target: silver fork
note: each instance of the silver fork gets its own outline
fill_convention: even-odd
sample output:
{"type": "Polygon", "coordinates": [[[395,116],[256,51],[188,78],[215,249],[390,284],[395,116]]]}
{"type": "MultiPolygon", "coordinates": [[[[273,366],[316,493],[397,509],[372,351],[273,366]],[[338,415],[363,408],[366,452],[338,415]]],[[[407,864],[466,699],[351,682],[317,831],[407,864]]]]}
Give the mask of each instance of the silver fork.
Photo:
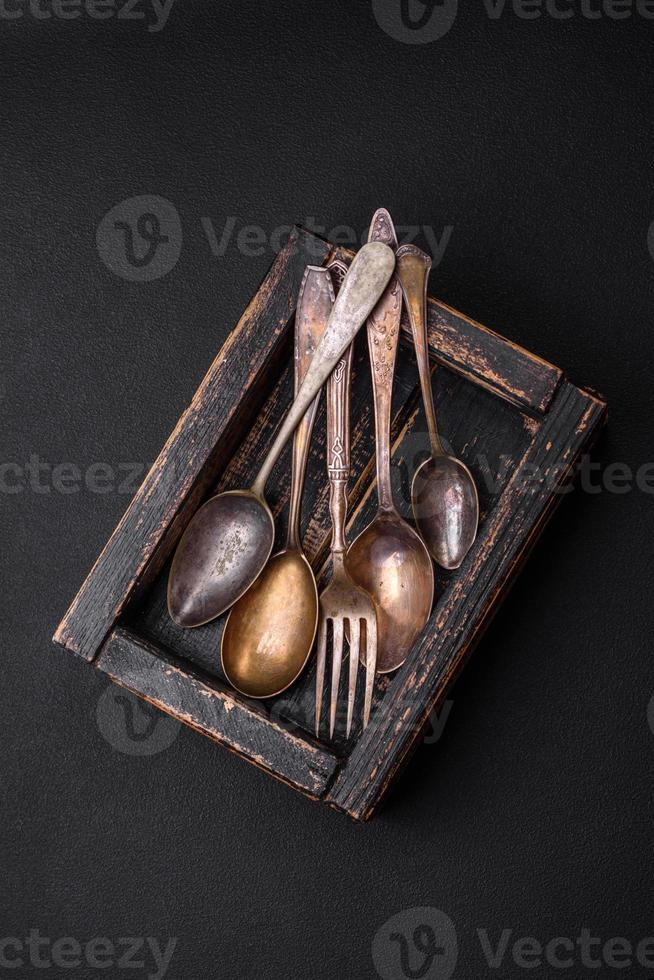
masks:
{"type": "Polygon", "coordinates": [[[352,352],[351,346],[336,366],[327,383],[327,464],[330,489],[330,512],[333,529],[331,552],[333,570],[332,579],[320,596],[320,615],[317,660],[315,728],[319,731],[326,665],[328,622],[332,623],[332,667],[329,724],[330,739],[334,732],[344,638],[348,638],[349,654],[346,735],[350,735],[354,708],[360,652],[365,652],[365,685],[363,727],[368,725],[371,708],[377,654],[377,627],[375,606],[369,594],[352,580],[345,565],[347,547],[345,533],[347,509],[347,486],[350,464],[350,438],[349,411],[352,352]],[[365,639],[362,643],[362,628],[365,628],[365,639]]]}

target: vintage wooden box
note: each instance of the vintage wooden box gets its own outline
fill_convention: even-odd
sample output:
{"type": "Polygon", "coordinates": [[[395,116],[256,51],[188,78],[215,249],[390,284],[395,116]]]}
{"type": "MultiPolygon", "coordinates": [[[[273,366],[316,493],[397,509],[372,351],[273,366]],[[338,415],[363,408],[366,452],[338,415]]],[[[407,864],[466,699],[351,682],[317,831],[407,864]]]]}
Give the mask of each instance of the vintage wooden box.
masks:
{"type": "MultiPolygon", "coordinates": [[[[461,568],[452,574],[436,570],[436,597],[430,621],[400,670],[377,679],[371,724],[362,734],[358,718],[348,742],[339,730],[333,742],[315,740],[312,733],[315,668],[312,662],[293,688],[268,702],[253,702],[232,691],[220,674],[220,620],[196,630],[182,631],[167,616],[165,592],[170,555],[194,511],[214,490],[248,486],[291,398],[293,314],[304,267],[349,254],[298,228],[280,254],[222,349],[56,631],[55,641],[143,698],[309,796],[364,820],[372,815],[418,740],[431,711],[437,709],[562,495],[558,491],[571,478],[580,455],[588,449],[605,419],[606,406],[597,396],[574,386],[553,366],[433,299],[429,305],[429,331],[437,411],[444,440],[471,467],[480,492],[481,518],[478,538],[461,568]]],[[[410,478],[428,448],[410,332],[405,321],[398,359],[393,418],[395,494],[399,512],[410,518],[410,478]]],[[[352,402],[352,478],[350,486],[349,540],[369,521],[375,509],[372,400],[364,330],[356,342],[352,402]]],[[[304,550],[319,573],[328,554],[329,524],[324,454],[325,419],[323,398],[314,433],[303,505],[304,550]]],[[[278,544],[284,538],[291,452],[287,449],[271,478],[267,495],[277,519],[278,544]]]]}

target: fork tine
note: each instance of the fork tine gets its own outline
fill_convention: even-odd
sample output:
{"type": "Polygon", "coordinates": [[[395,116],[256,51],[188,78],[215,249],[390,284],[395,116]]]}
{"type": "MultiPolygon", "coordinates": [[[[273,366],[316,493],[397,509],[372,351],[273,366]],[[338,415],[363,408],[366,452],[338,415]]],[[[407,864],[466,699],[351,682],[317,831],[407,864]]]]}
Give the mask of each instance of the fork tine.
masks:
{"type": "Polygon", "coordinates": [[[349,677],[347,710],[346,737],[350,735],[356,691],[357,673],[358,669],[361,625],[359,618],[350,620],[349,629],[349,677]]]}
{"type": "Polygon", "coordinates": [[[332,676],[330,710],[330,737],[332,739],[335,725],[336,709],[342,660],[343,648],[343,620],[335,617],[332,621],[333,630],[332,651],[332,676]]]}
{"type": "Polygon", "coordinates": [[[319,736],[320,722],[324,686],[326,659],[327,622],[325,617],[321,615],[320,619],[317,655],[316,680],[315,728],[316,736],[319,736]]]}
{"type": "Polygon", "coordinates": [[[365,693],[363,723],[363,727],[366,728],[368,724],[371,710],[372,698],[376,667],[377,653],[377,627],[376,616],[366,617],[366,662],[365,693]]]}

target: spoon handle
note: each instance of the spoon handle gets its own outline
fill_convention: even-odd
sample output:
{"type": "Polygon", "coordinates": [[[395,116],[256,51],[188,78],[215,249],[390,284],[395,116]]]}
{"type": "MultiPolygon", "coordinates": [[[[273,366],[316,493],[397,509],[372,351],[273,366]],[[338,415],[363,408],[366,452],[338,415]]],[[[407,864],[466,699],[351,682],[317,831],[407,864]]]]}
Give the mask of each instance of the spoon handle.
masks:
{"type": "Polygon", "coordinates": [[[433,399],[427,342],[426,310],[427,300],[427,283],[432,261],[428,255],[413,244],[405,244],[398,249],[396,255],[396,273],[402,288],[412,332],[431,447],[433,456],[445,456],[438,432],[433,399]]]}
{"type": "MultiPolygon", "coordinates": [[[[325,331],[312,359],[302,384],[252,487],[253,493],[262,497],[268,477],[284,447],[304,414],[344,352],[350,344],[384,290],[392,274],[395,262],[394,253],[388,246],[380,242],[366,243],[354,257],[334,305],[325,331]]],[[[330,275],[328,269],[310,266],[325,277],[330,275]]]]}
{"type": "MultiPolygon", "coordinates": [[[[334,292],[331,277],[323,275],[323,271],[307,266],[300,289],[295,317],[294,375],[294,389],[296,394],[304,379],[314,353],[325,330],[334,301],[334,292]]],[[[301,550],[300,530],[300,510],[310,442],[320,396],[319,391],[299,423],[294,435],[293,443],[287,548],[301,550]]]]}
{"type": "MultiPolygon", "coordinates": [[[[398,346],[401,312],[401,292],[397,279],[394,275],[385,292],[369,317],[367,323],[367,334],[371,369],[375,419],[377,488],[379,508],[383,510],[393,509],[390,467],[391,454],[390,437],[390,427],[393,381],[398,346]]],[[[398,245],[390,214],[382,208],[375,213],[370,227],[369,240],[383,240],[393,247],[398,245]]]]}

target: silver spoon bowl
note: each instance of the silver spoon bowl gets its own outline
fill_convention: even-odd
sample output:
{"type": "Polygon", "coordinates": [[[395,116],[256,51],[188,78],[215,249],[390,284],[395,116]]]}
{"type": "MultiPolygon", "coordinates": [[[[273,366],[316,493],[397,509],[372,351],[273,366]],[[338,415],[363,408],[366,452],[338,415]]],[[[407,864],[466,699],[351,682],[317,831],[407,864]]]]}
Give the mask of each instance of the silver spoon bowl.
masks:
{"type": "Polygon", "coordinates": [[[428,545],[430,552],[441,567],[451,570],[459,567],[476,537],[479,505],[475,483],[469,470],[459,459],[444,454],[428,458],[418,469],[414,475],[411,492],[413,514],[422,538],[428,545]]]}

